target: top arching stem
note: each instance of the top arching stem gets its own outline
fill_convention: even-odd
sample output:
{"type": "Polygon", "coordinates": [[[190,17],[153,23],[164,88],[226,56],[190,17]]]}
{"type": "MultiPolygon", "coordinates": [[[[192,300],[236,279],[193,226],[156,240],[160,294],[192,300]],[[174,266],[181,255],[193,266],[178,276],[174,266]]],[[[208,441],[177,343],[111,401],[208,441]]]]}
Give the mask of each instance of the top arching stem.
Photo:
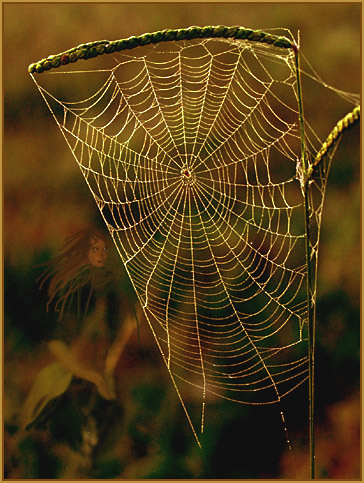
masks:
{"type": "Polygon", "coordinates": [[[126,39],[111,41],[103,40],[80,45],[64,52],[55,55],[51,55],[46,58],[30,65],[28,69],[30,73],[41,73],[60,66],[75,62],[81,59],[85,60],[96,57],[100,55],[131,49],[141,46],[167,41],[187,40],[201,38],[228,38],[240,40],[244,39],[261,43],[273,45],[276,47],[297,50],[296,44],[285,37],[273,35],[259,30],[253,30],[238,26],[226,27],[228,26],[209,26],[201,27],[193,26],[185,29],[164,30],[151,33],[147,33],[140,36],[133,36],[126,39]]]}

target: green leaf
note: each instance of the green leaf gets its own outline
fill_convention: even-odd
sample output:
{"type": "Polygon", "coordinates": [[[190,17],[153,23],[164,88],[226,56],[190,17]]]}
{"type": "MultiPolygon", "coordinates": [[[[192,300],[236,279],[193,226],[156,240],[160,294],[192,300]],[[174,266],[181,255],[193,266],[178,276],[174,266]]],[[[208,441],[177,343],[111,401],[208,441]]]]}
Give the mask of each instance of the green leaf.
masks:
{"type": "Polygon", "coordinates": [[[41,412],[50,401],[65,392],[69,386],[73,376],[71,372],[66,369],[59,363],[53,363],[42,370],[37,376],[30,391],[22,410],[21,417],[21,424],[24,429],[37,418],[41,412]]]}

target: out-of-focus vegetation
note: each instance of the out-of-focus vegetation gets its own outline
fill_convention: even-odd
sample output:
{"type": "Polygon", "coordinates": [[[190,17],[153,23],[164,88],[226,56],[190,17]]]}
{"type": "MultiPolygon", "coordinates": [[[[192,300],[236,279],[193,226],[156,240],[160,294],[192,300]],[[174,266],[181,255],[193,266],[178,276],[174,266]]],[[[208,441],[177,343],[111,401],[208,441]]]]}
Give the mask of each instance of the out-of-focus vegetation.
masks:
{"type": "MultiPolygon", "coordinates": [[[[340,90],[358,93],[360,89],[360,4],[276,4],[214,3],[138,4],[4,4],[4,75],[5,105],[4,168],[4,334],[4,410],[5,478],[238,478],[294,478],[295,474],[282,427],[278,407],[264,408],[235,405],[212,399],[207,406],[203,459],[198,448],[146,322],[142,317],[133,330],[115,369],[116,400],[107,400],[100,396],[92,382],[75,377],[67,390],[52,401],[43,417],[27,431],[20,429],[19,416],[36,375],[55,360],[47,344],[60,329],[56,313],[46,311],[46,293],[37,289],[36,280],[42,271],[37,266],[55,255],[67,236],[90,224],[102,227],[97,208],[67,147],[27,71],[28,64],[85,42],[104,39],[112,40],[168,28],[178,28],[193,25],[240,25],[251,28],[289,28],[295,37],[300,29],[301,50],[324,81],[340,90]]],[[[359,129],[355,128],[343,137],[333,162],[324,209],[319,268],[316,351],[317,468],[319,477],[345,479],[359,477],[359,329],[360,269],[359,204],[359,129]]],[[[298,477],[307,478],[308,453],[307,436],[307,387],[302,387],[283,403],[298,477]]],[[[305,115],[323,141],[338,119],[344,116],[352,107],[335,94],[324,96],[312,86],[304,83],[305,115]]],[[[111,296],[105,318],[117,313],[115,324],[122,324],[126,315],[132,316],[135,296],[120,265],[124,298],[130,305],[121,309],[117,295],[111,296]]],[[[192,392],[190,402],[199,413],[200,407],[192,392]]],[[[96,345],[89,345],[92,358],[98,357],[96,345]]]]}

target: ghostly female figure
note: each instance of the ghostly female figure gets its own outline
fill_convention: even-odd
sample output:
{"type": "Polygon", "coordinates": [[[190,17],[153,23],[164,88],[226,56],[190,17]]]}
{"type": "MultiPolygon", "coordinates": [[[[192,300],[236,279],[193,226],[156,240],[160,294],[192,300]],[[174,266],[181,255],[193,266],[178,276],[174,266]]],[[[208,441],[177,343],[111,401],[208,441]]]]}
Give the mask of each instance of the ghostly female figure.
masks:
{"type": "Polygon", "coordinates": [[[112,280],[113,276],[110,272],[105,269],[105,264],[107,257],[107,242],[105,238],[99,231],[92,229],[84,229],[67,238],[65,243],[59,255],[45,263],[46,269],[38,280],[40,288],[49,280],[47,311],[52,302],[55,301],[55,310],[60,313],[59,319],[63,318],[65,312],[69,310],[76,296],[76,301],[78,317],[82,315],[86,315],[92,295],[106,285],[112,280]]]}
{"type": "MultiPolygon", "coordinates": [[[[57,326],[55,337],[47,343],[55,362],[43,370],[49,371],[44,376],[44,371],[40,373],[42,384],[36,380],[24,405],[21,424],[25,428],[42,420],[42,411],[56,397],[60,397],[71,386],[72,395],[82,407],[82,414],[86,417],[80,421],[82,433],[79,438],[87,448],[87,454],[91,455],[95,448],[90,446],[89,432],[95,423],[95,418],[100,418],[100,427],[105,424],[104,406],[99,401],[98,394],[104,399],[116,402],[117,365],[123,351],[135,328],[135,320],[130,311],[130,297],[123,297],[120,273],[114,273],[106,268],[107,252],[107,240],[98,230],[85,229],[67,238],[60,254],[43,265],[47,267],[39,279],[40,287],[49,282],[47,308],[55,300],[55,309],[60,312],[59,318],[63,322],[57,326]],[[45,376],[52,378],[49,395],[43,383],[45,376]],[[113,304],[111,311],[108,302],[113,295],[117,295],[117,305],[113,304]],[[54,387],[60,388],[64,391],[54,394],[54,387]],[[77,398],[77,394],[87,394],[86,398],[77,398]],[[74,304],[77,308],[78,317],[74,317],[74,304]],[[91,300],[93,310],[87,310],[91,300]],[[68,385],[63,383],[68,376],[68,385]]],[[[72,411],[75,404],[71,403],[67,410],[72,411]]],[[[109,428],[113,428],[112,420],[109,428]]]]}
{"type": "MultiPolygon", "coordinates": [[[[120,314],[123,302],[120,273],[113,272],[106,267],[108,243],[106,238],[100,231],[91,228],[80,231],[67,238],[64,245],[60,250],[60,254],[44,264],[46,268],[38,280],[40,288],[48,283],[47,291],[48,297],[47,312],[51,305],[59,315],[58,319],[63,322],[57,326],[54,336],[56,340],[66,344],[80,365],[88,369],[103,372],[105,368],[105,362],[110,345],[115,338],[119,337],[119,330],[123,331],[125,325],[120,314]],[[116,296],[118,301],[117,305],[111,312],[108,306],[111,298],[116,296]]],[[[62,354],[53,354],[64,364],[68,364],[70,359],[63,345],[62,354]]],[[[53,341],[50,347],[55,346],[53,341]]]]}

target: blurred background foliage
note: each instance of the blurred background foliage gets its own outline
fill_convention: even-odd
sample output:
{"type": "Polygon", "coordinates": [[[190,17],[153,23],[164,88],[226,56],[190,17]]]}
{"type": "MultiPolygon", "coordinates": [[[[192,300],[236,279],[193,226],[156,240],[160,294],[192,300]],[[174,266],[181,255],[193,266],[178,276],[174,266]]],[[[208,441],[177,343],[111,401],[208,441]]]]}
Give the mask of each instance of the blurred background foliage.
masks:
{"type": "MultiPolygon", "coordinates": [[[[180,28],[195,25],[241,25],[252,29],[289,28],[295,37],[300,30],[302,52],[325,82],[341,90],[360,93],[360,31],[361,3],[212,3],[24,4],[4,3],[4,37],[3,66],[5,122],[3,180],[4,192],[4,304],[4,406],[5,478],[141,478],[295,478],[308,476],[307,413],[307,387],[302,387],[283,402],[293,452],[288,451],[278,407],[253,407],[229,404],[212,398],[207,407],[203,459],[200,453],[146,322],[142,316],[132,332],[115,370],[116,400],[108,401],[99,396],[92,382],[74,378],[68,390],[55,400],[41,420],[26,432],[19,427],[19,415],[37,373],[55,360],[46,343],[57,332],[57,314],[46,311],[46,293],[37,289],[36,280],[40,273],[38,265],[56,254],[66,237],[91,224],[102,228],[102,221],[80,173],[27,70],[30,63],[85,42],[104,39],[113,40],[169,28],[180,28]]],[[[360,406],[359,400],[360,292],[360,172],[359,127],[345,134],[334,158],[324,209],[321,245],[317,316],[316,389],[317,469],[319,477],[344,479],[359,478],[360,406]]],[[[336,122],[353,108],[337,96],[304,84],[305,116],[323,140],[336,122]]],[[[120,264],[124,303],[114,295],[107,309],[120,324],[133,314],[134,295],[120,264]]],[[[192,392],[188,402],[199,413],[200,407],[192,392]]]]}

